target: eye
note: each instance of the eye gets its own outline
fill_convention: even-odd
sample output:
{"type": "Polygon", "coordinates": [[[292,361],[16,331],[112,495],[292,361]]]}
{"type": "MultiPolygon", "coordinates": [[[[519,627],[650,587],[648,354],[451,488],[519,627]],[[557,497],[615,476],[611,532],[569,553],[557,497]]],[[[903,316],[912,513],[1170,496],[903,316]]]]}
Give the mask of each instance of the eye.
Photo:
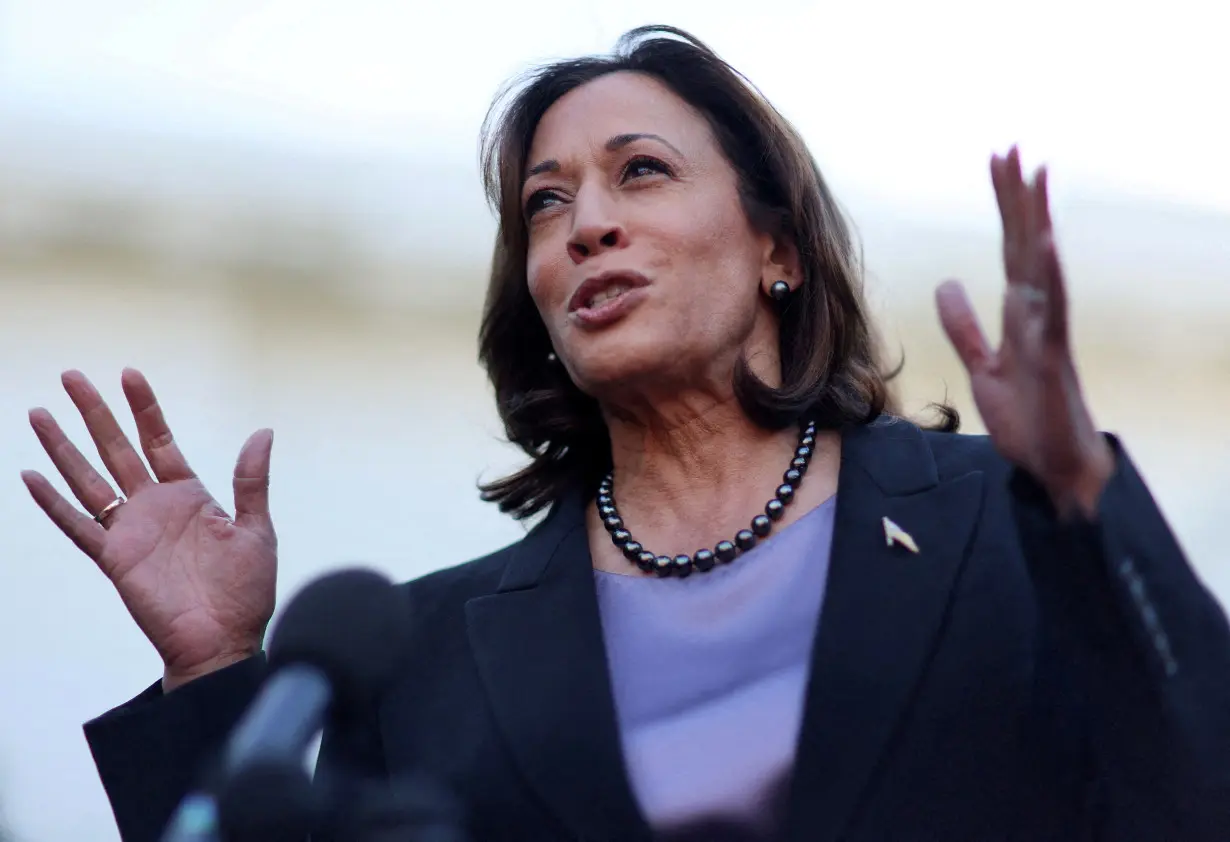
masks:
{"type": "Polygon", "coordinates": [[[545,189],[534,192],[526,201],[524,211],[526,219],[533,217],[537,212],[550,206],[556,202],[560,201],[560,197],[555,191],[548,189],[545,189]]]}
{"type": "Polygon", "coordinates": [[[647,156],[636,156],[629,160],[623,169],[622,176],[623,180],[644,177],[648,175],[657,174],[671,175],[671,170],[663,161],[647,156]]]}

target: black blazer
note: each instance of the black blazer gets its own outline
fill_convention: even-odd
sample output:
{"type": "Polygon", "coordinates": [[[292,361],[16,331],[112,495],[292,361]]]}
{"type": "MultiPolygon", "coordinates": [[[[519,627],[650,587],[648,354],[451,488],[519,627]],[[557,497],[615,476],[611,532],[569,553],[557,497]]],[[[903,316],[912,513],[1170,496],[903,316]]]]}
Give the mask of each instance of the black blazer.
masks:
{"type": "MultiPolygon", "coordinates": [[[[980,842],[1065,840],[1230,841],[1230,632],[1222,609],[1198,581],[1130,461],[1115,442],[1118,464],[1095,523],[1060,524],[1038,486],[1003,462],[985,437],[930,433],[895,418],[845,432],[827,596],[815,642],[796,764],[781,838],[793,842],[980,842]],[[885,545],[884,515],[915,536],[920,554],[885,545]]],[[[423,577],[403,587],[417,642],[405,679],[360,728],[325,734],[320,767],[387,775],[419,769],[450,788],[465,804],[477,841],[650,840],[623,766],[584,524],[584,500],[565,500],[521,541],[484,558],[423,577]]],[[[163,696],[156,686],[84,727],[125,842],[153,841],[209,752],[217,746],[255,691],[263,664],[253,658],[163,696]]]]}

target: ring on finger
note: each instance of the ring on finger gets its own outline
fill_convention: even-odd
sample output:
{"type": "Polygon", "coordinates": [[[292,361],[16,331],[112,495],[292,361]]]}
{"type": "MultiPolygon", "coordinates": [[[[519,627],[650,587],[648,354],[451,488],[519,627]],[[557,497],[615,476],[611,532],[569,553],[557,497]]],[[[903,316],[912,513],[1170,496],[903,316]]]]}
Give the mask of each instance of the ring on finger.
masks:
{"type": "Polygon", "coordinates": [[[105,506],[94,518],[100,525],[106,526],[105,520],[117,510],[121,506],[127,501],[122,497],[118,497],[105,506]]]}
{"type": "Polygon", "coordinates": [[[1044,290],[1030,286],[1022,286],[1020,289],[1020,294],[1028,303],[1038,305],[1045,304],[1047,300],[1047,294],[1044,290]]]}

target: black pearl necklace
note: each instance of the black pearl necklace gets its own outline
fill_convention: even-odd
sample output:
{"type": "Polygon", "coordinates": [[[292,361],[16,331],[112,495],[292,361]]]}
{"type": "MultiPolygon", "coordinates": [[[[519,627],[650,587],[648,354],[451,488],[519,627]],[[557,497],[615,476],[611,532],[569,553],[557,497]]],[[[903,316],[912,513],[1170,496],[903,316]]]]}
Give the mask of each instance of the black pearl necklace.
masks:
{"type": "Polygon", "coordinates": [[[762,513],[753,518],[749,528],[738,531],[732,540],[721,540],[711,549],[701,549],[690,555],[682,554],[674,556],[656,554],[638,542],[627,528],[616,506],[613,493],[613,472],[607,474],[600,484],[596,501],[599,514],[614,544],[630,562],[634,563],[645,573],[655,573],[660,577],[686,577],[694,571],[707,572],[720,563],[729,563],[739,555],[750,550],[771,532],[774,523],[782,518],[786,507],[793,499],[807,470],[815,448],[816,427],[814,421],[802,425],[799,443],[774,497],[767,502],[762,513]]]}

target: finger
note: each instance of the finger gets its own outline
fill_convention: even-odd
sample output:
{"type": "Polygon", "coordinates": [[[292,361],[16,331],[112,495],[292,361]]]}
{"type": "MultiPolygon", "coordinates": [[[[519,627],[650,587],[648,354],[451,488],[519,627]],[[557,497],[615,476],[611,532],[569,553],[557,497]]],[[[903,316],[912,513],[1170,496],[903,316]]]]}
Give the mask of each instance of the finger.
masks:
{"type": "Polygon", "coordinates": [[[1062,267],[1053,236],[1048,233],[1042,238],[1041,251],[1042,274],[1048,279],[1046,291],[1046,308],[1043,332],[1044,339],[1049,343],[1066,347],[1068,342],[1068,307],[1062,267]]]}
{"type": "Polygon", "coordinates": [[[245,443],[237,460],[233,480],[236,523],[253,525],[267,523],[269,516],[268,494],[273,430],[263,429],[253,434],[245,443]]]}
{"type": "Polygon", "coordinates": [[[1002,223],[1006,224],[1012,215],[1011,205],[1008,201],[1007,172],[1007,159],[996,154],[992,156],[990,169],[996,200],[1002,223]]]}
{"type": "Polygon", "coordinates": [[[1049,235],[1052,230],[1052,223],[1049,206],[1049,177],[1047,168],[1043,166],[1037,170],[1034,178],[1032,202],[1033,229],[1039,235],[1049,235]]]}
{"type": "Polygon", "coordinates": [[[1010,203],[1010,215],[1015,223],[1021,224],[1024,220],[1026,206],[1025,185],[1018,146],[1013,145],[1010,149],[1005,162],[1005,184],[1008,189],[1008,199],[1010,203]]]}
{"type": "Polygon", "coordinates": [[[1045,295],[1044,320],[1044,337],[1051,342],[1066,342],[1068,334],[1068,319],[1066,293],[1063,271],[1055,241],[1049,205],[1049,173],[1045,167],[1040,167],[1035,176],[1032,192],[1033,210],[1033,223],[1036,234],[1035,252],[1036,274],[1035,284],[1045,295]]]}
{"type": "Polygon", "coordinates": [[[96,561],[101,557],[105,540],[105,530],[101,525],[74,507],[58,493],[46,478],[34,471],[24,471],[22,475],[22,479],[34,500],[56,526],[85,554],[96,561]]]}
{"type": "Polygon", "coordinates": [[[1037,337],[1040,333],[1039,327],[1043,324],[1046,305],[1045,295],[1035,287],[1027,284],[1016,284],[1010,286],[1004,298],[1002,331],[1003,347],[1007,349],[1020,349],[1032,347],[1037,343],[1031,341],[1031,337],[1037,337]]]}
{"type": "Polygon", "coordinates": [[[993,159],[992,174],[1003,230],[1003,251],[1006,275],[1009,284],[1019,282],[1024,272],[1023,258],[1028,227],[1025,221],[1028,198],[1025,184],[1022,179],[1018,148],[1013,146],[1006,157],[993,159]]]}
{"type": "Polygon", "coordinates": [[[1047,200],[1045,190],[1046,177],[1044,168],[1039,168],[1034,174],[1033,179],[1023,187],[1024,216],[1023,227],[1022,252],[1019,256],[1020,262],[1020,273],[1018,279],[1022,284],[1028,285],[1045,294],[1049,284],[1049,279],[1046,275],[1043,257],[1043,243],[1049,224],[1049,212],[1046,208],[1047,200]]]}
{"type": "Polygon", "coordinates": [[[963,365],[972,374],[987,369],[993,358],[993,352],[988,343],[964,288],[958,281],[948,281],[937,287],[936,302],[942,326],[963,365]]]}
{"type": "Polygon", "coordinates": [[[109,408],[97,390],[84,374],[78,371],[68,371],[62,377],[62,384],[81,415],[105,465],[124,493],[130,496],[142,487],[151,484],[153,480],[140,456],[134,449],[109,408]]]}
{"type": "Polygon", "coordinates": [[[42,446],[74,495],[91,515],[96,515],[106,506],[115,500],[118,496],[112,486],[90,463],[67,437],[49,412],[42,408],[35,408],[29,412],[29,421],[42,446]]]}
{"type": "Polygon", "coordinates": [[[194,474],[175,441],[149,382],[139,371],[129,368],[122,371],[121,384],[136,423],[140,444],[155,476],[161,483],[194,478],[194,474]]]}

